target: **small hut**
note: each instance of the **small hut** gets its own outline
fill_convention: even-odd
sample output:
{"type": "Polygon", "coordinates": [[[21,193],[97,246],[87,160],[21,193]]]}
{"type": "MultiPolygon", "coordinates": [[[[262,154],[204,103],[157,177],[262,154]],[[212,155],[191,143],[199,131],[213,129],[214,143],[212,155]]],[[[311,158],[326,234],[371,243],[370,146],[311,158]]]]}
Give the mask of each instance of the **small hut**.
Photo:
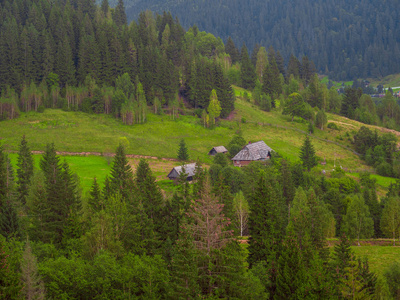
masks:
{"type": "Polygon", "coordinates": [[[169,179],[174,180],[178,179],[181,173],[183,168],[184,168],[185,172],[187,175],[187,181],[192,181],[195,174],[196,163],[190,163],[192,164],[188,164],[181,166],[174,167],[167,176],[169,179]]]}
{"type": "Polygon", "coordinates": [[[263,141],[259,141],[254,143],[250,143],[243,148],[236,156],[232,158],[232,162],[233,161],[235,166],[239,166],[240,167],[246,165],[247,165],[252,161],[263,161],[267,160],[271,158],[271,153],[273,150],[263,141]]]}
{"type": "Polygon", "coordinates": [[[208,154],[211,155],[216,155],[218,153],[222,153],[224,154],[228,152],[228,150],[223,146],[218,146],[214,147],[210,150],[208,154]]]}

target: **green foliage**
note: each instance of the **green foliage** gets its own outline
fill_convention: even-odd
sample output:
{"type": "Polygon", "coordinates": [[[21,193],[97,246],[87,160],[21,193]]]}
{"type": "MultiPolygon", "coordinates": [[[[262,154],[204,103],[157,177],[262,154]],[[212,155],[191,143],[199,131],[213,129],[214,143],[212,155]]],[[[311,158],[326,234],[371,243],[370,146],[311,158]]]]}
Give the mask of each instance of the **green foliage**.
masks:
{"type": "Polygon", "coordinates": [[[352,197],[348,207],[347,212],[344,218],[344,224],[345,230],[349,237],[352,238],[357,239],[359,245],[360,238],[369,238],[373,236],[373,219],[371,218],[368,206],[365,203],[363,198],[359,196],[352,197]]]}
{"type": "Polygon", "coordinates": [[[295,92],[295,93],[290,94],[285,104],[283,109],[282,114],[291,116],[293,122],[294,116],[303,116],[305,107],[304,102],[302,97],[299,93],[295,92]]]}
{"type": "Polygon", "coordinates": [[[302,162],[304,167],[309,171],[315,166],[318,164],[317,161],[317,157],[316,157],[314,148],[308,136],[307,135],[300,150],[300,159],[302,162]]]}
{"type": "Polygon", "coordinates": [[[111,169],[110,178],[110,186],[114,193],[120,193],[125,199],[129,199],[132,187],[133,175],[132,171],[125,154],[125,149],[123,145],[119,144],[116,150],[116,152],[111,169]]]}
{"type": "Polygon", "coordinates": [[[324,111],[325,110],[319,110],[316,116],[316,119],[315,124],[319,129],[323,130],[327,122],[327,117],[324,111]]]}
{"type": "Polygon", "coordinates": [[[179,145],[178,151],[177,158],[182,161],[188,161],[189,159],[188,149],[187,147],[184,139],[181,139],[179,145]]]}
{"type": "Polygon", "coordinates": [[[393,239],[393,244],[395,246],[396,238],[399,234],[400,224],[400,201],[398,197],[389,197],[386,201],[384,208],[382,212],[382,216],[380,222],[380,226],[384,235],[389,238],[389,237],[393,239]]]}
{"type": "Polygon", "coordinates": [[[391,295],[394,299],[399,297],[400,293],[400,266],[398,262],[393,262],[385,271],[384,276],[388,284],[391,295]]]}
{"type": "Polygon", "coordinates": [[[217,97],[216,91],[213,89],[211,92],[210,101],[207,110],[212,121],[212,125],[215,125],[215,119],[219,117],[221,112],[221,107],[217,97]]]}
{"type": "Polygon", "coordinates": [[[7,251],[4,238],[0,236],[0,287],[1,285],[0,297],[3,299],[20,299],[21,286],[19,279],[19,275],[14,268],[14,266],[10,263],[11,259],[9,252],[7,251]]]}
{"type": "Polygon", "coordinates": [[[331,122],[327,124],[327,128],[334,130],[340,130],[340,128],[336,125],[338,124],[334,123],[331,122]]]}

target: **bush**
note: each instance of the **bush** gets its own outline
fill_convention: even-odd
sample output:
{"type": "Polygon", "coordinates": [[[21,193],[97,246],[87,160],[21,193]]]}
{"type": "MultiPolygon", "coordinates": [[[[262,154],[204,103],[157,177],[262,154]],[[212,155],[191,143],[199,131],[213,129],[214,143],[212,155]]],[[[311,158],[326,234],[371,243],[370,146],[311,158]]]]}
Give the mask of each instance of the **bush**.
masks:
{"type": "Polygon", "coordinates": [[[338,124],[332,123],[328,123],[327,128],[334,130],[340,130],[340,128],[336,125],[338,124]]]}
{"type": "Polygon", "coordinates": [[[246,123],[246,118],[242,117],[241,120],[242,123],[246,123]]]}
{"type": "Polygon", "coordinates": [[[45,108],[43,105],[40,105],[37,110],[37,112],[42,113],[44,112],[45,108]]]}
{"type": "Polygon", "coordinates": [[[376,171],[379,175],[384,176],[392,176],[392,167],[389,163],[385,162],[383,162],[376,166],[376,171]]]}
{"type": "Polygon", "coordinates": [[[308,130],[310,134],[313,134],[314,132],[314,126],[312,122],[309,122],[308,126],[308,130]]]}
{"type": "Polygon", "coordinates": [[[198,108],[194,110],[194,115],[198,117],[199,118],[203,117],[202,116],[203,110],[204,109],[198,108]]]}
{"type": "Polygon", "coordinates": [[[395,299],[399,299],[400,295],[400,266],[398,262],[394,262],[385,270],[384,274],[384,278],[385,277],[391,294],[394,300],[395,299]]]}

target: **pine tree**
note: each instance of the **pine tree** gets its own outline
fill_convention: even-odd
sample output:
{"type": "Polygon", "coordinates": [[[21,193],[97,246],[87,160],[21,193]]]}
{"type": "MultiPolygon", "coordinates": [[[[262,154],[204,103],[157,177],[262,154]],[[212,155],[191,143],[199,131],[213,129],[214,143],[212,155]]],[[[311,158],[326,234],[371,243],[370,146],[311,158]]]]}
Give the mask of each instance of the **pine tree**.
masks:
{"type": "Polygon", "coordinates": [[[225,49],[226,53],[230,55],[232,63],[233,64],[240,60],[240,55],[238,50],[235,45],[231,37],[228,37],[225,47],[225,49]]]}
{"type": "Polygon", "coordinates": [[[294,235],[289,231],[282,246],[282,251],[278,261],[277,268],[276,287],[276,291],[274,295],[274,299],[301,299],[306,298],[307,293],[306,291],[308,282],[304,279],[307,277],[307,273],[302,256],[302,251],[294,235]]]}
{"type": "Polygon", "coordinates": [[[189,160],[189,156],[187,147],[184,139],[182,138],[180,141],[177,156],[177,158],[182,161],[187,161],[189,160]]]}
{"type": "Polygon", "coordinates": [[[125,8],[123,0],[118,0],[118,3],[116,7],[115,8],[113,17],[115,24],[119,27],[123,27],[121,26],[127,25],[127,18],[125,10],[125,8]]]}
{"type": "Polygon", "coordinates": [[[33,165],[33,160],[32,155],[27,142],[24,135],[21,141],[18,154],[17,169],[17,179],[19,199],[23,205],[26,203],[26,199],[28,194],[28,189],[33,173],[34,168],[33,165]]]}
{"type": "Polygon", "coordinates": [[[180,225],[179,237],[174,247],[171,263],[171,296],[174,298],[186,298],[184,299],[194,298],[199,294],[200,290],[198,282],[199,274],[196,257],[199,254],[194,245],[194,241],[186,219],[180,225]]]}
{"type": "Polygon", "coordinates": [[[304,167],[309,171],[315,166],[318,164],[317,161],[317,157],[316,157],[314,148],[308,136],[306,136],[303,144],[300,150],[300,160],[301,160],[304,167]]]}
{"type": "Polygon", "coordinates": [[[274,57],[271,57],[268,64],[265,67],[263,76],[263,80],[262,91],[273,99],[277,98],[282,92],[282,84],[280,76],[279,70],[274,57]]]}
{"type": "Polygon", "coordinates": [[[129,199],[130,195],[132,191],[133,175],[132,171],[125,154],[125,150],[123,145],[120,143],[116,150],[116,153],[114,157],[113,164],[111,168],[110,181],[110,190],[113,193],[120,193],[125,199],[129,199]]]}
{"type": "Polygon", "coordinates": [[[50,242],[59,243],[63,240],[78,236],[79,226],[76,219],[81,207],[80,197],[78,193],[77,180],[71,172],[67,163],[60,163],[59,158],[56,153],[54,144],[48,144],[41,160],[40,166],[45,178],[45,187],[46,195],[45,199],[37,199],[44,203],[45,210],[40,212],[42,228],[36,228],[36,230],[43,230],[37,236],[42,236],[43,241],[50,242]],[[74,220],[72,225],[71,220],[74,220]]]}
{"type": "Polygon", "coordinates": [[[269,275],[269,280],[267,286],[268,291],[272,297],[275,293],[276,274],[278,261],[282,239],[287,222],[287,214],[284,201],[281,195],[280,189],[272,175],[268,173],[261,172],[256,186],[254,192],[249,199],[250,208],[249,225],[249,233],[250,237],[248,251],[249,249],[248,263],[253,267],[257,262],[266,261],[269,275]]]}
{"type": "Polygon", "coordinates": [[[243,44],[241,51],[241,77],[242,87],[246,89],[253,89],[255,85],[256,79],[256,74],[254,66],[250,60],[247,48],[245,44],[243,44]]]}
{"type": "Polygon", "coordinates": [[[13,266],[10,263],[10,256],[5,246],[5,242],[2,237],[0,240],[0,288],[1,286],[0,293],[0,299],[21,299],[20,297],[21,287],[17,272],[15,271],[13,266]]]}
{"type": "Polygon", "coordinates": [[[149,254],[159,253],[161,245],[161,240],[165,240],[166,238],[163,227],[164,223],[163,209],[164,205],[164,199],[150,168],[148,163],[143,159],[141,159],[137,167],[134,180],[135,184],[135,189],[136,201],[138,201],[143,219],[141,226],[145,231],[144,235],[147,235],[148,243],[147,250],[149,254]]]}
{"type": "Polygon", "coordinates": [[[213,294],[216,283],[218,285],[222,265],[219,258],[220,252],[228,243],[231,239],[231,231],[228,230],[228,222],[222,213],[223,205],[219,203],[216,197],[211,192],[211,187],[209,182],[209,178],[206,178],[203,190],[201,192],[200,198],[197,198],[189,210],[188,215],[190,218],[190,230],[193,234],[195,247],[199,252],[198,263],[199,277],[200,281],[199,285],[204,295],[209,295],[213,294]]]}
{"type": "Polygon", "coordinates": [[[90,192],[90,196],[88,200],[88,204],[93,212],[97,212],[104,208],[104,203],[102,199],[102,197],[101,190],[96,177],[94,177],[92,186],[90,192]]]}
{"type": "Polygon", "coordinates": [[[15,207],[14,179],[13,169],[11,163],[10,159],[3,149],[3,145],[0,145],[0,234],[7,238],[14,237],[18,237],[20,233],[19,221],[15,207]]]}
{"type": "Polygon", "coordinates": [[[22,259],[21,266],[21,280],[23,285],[22,292],[25,299],[34,300],[40,300],[45,299],[45,291],[44,284],[40,277],[38,273],[37,260],[35,256],[32,252],[29,240],[26,243],[25,248],[22,259]]]}

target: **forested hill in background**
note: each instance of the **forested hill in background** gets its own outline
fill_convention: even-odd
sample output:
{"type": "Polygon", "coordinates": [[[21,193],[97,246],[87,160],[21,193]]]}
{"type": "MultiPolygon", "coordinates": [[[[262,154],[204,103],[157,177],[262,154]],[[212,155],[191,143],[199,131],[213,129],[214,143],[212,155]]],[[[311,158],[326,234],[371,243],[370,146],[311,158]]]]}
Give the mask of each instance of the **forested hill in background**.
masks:
{"type": "MultiPolygon", "coordinates": [[[[271,46],[280,50],[286,62],[292,53],[298,57],[306,55],[315,62],[318,71],[328,74],[333,78],[341,80],[358,78],[379,77],[398,72],[400,64],[400,36],[399,9],[398,0],[375,1],[371,0],[250,0],[246,1],[234,0],[193,0],[189,1],[175,0],[124,0],[127,11],[128,20],[137,20],[140,12],[147,9],[160,13],[164,10],[169,11],[180,20],[181,24],[186,28],[195,24],[202,30],[209,32],[221,37],[225,43],[229,35],[239,48],[244,41],[250,50],[258,43],[267,48],[271,46]]],[[[112,5],[118,1],[109,1],[112,5]]]]}

